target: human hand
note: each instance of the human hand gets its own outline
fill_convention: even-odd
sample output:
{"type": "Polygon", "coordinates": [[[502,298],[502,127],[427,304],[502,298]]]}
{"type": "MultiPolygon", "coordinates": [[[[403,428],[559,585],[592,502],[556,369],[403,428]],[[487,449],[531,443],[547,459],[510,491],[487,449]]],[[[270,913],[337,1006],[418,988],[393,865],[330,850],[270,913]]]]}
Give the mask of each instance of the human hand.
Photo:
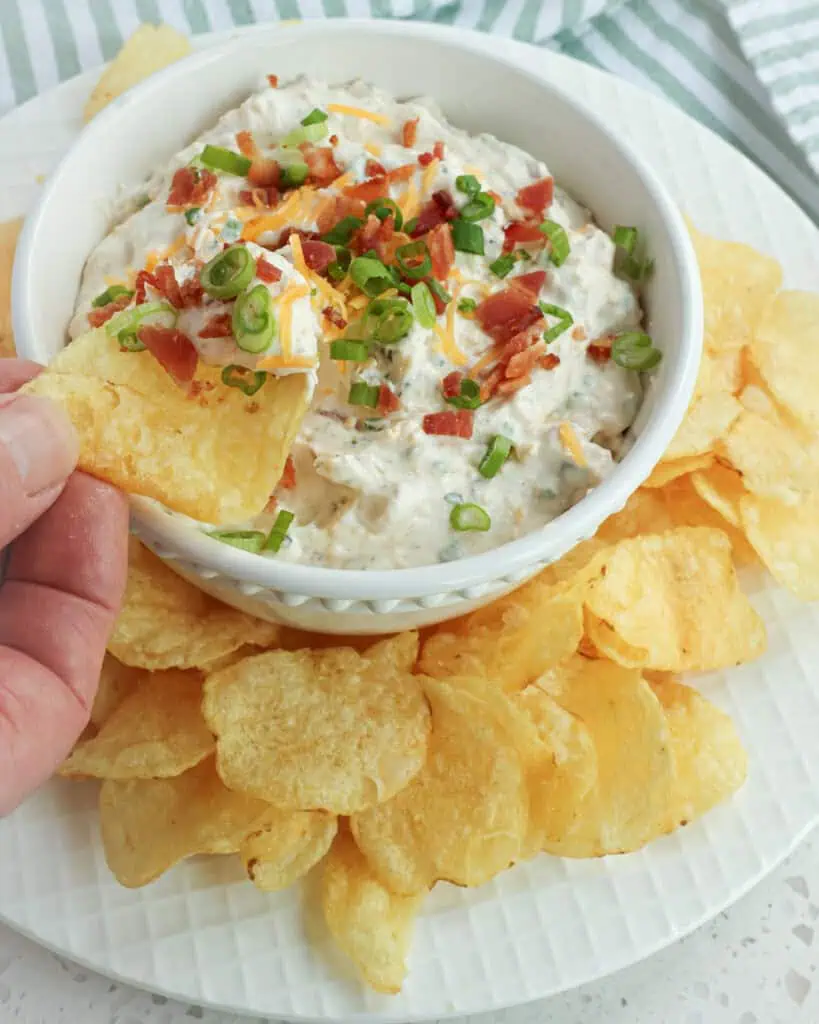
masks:
{"type": "Polygon", "coordinates": [[[127,501],[119,491],[74,469],[77,457],[77,439],[64,413],[47,399],[13,393],[41,369],[36,364],[19,360],[0,360],[0,549],[11,545],[0,593],[0,816],[12,810],[22,799],[55,771],[85,726],[96,689],[105,646],[122,597],[127,566],[127,501]]]}

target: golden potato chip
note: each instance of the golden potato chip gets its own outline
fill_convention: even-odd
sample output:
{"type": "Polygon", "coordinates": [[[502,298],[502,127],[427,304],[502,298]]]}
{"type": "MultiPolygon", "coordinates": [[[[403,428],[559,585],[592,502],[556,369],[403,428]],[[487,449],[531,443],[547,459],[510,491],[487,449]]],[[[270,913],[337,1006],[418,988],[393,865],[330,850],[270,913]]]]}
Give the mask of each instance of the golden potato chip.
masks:
{"type": "Polygon", "coordinates": [[[594,743],[597,760],[596,779],[573,816],[565,818],[561,833],[546,836],[545,851],[566,857],[591,857],[632,851],[669,830],[669,813],[674,781],[674,767],[668,726],[660,703],[638,670],[629,669],[604,661],[592,661],[578,656],[542,676],[536,683],[563,708],[582,721],[594,743]]]}
{"type": "Polygon", "coordinates": [[[287,887],[303,876],[322,859],[330,848],[338,828],[338,818],[323,811],[287,811],[271,807],[263,821],[242,840],[239,853],[249,878],[262,891],[277,891],[287,887]]]}
{"type": "Polygon", "coordinates": [[[424,895],[396,895],[379,881],[346,829],[339,832],[323,865],[321,896],[323,912],[329,930],[340,949],[349,956],[370,986],[380,993],[395,994],[400,990],[406,974],[406,960],[411,942],[414,920],[424,895]]]}
{"type": "Polygon", "coordinates": [[[215,661],[247,645],[268,646],[275,643],[279,633],[279,627],[224,605],[180,577],[146,547],[132,538],[129,550],[129,567],[124,601],[108,645],[111,652],[124,664],[154,671],[169,668],[210,668],[215,661]]]}
{"type": "Polygon", "coordinates": [[[703,527],[681,527],[662,534],[642,536],[618,543],[608,556],[603,570],[589,587],[585,601],[590,612],[609,626],[628,646],[647,650],[646,667],[672,671],[717,669],[753,659],[763,653],[766,643],[765,627],[739,587],[731,557],[731,543],[723,532],[703,527]]]}
{"type": "Polygon", "coordinates": [[[625,667],[636,668],[644,666],[648,660],[649,653],[645,648],[629,644],[617,633],[611,625],[601,619],[586,608],[584,614],[584,639],[592,657],[604,657],[625,667]]]}
{"type": "Polygon", "coordinates": [[[782,284],[782,272],[778,262],[743,244],[722,241],[706,235],[691,227],[691,233],[701,272],[705,316],[704,323],[705,345],[710,350],[740,349],[751,341],[754,330],[762,314],[782,284]]]}
{"type": "Polygon", "coordinates": [[[107,779],[102,784],[100,798],[100,825],[105,855],[109,868],[122,885],[133,888],[148,884],[180,860],[196,854],[227,854],[237,852],[246,836],[263,820],[269,809],[263,801],[227,789],[217,775],[213,759],[208,759],[181,775],[168,779],[116,781],[107,779]]]}
{"type": "Polygon", "coordinates": [[[819,294],[786,290],[770,304],[757,328],[750,350],[750,357],[763,379],[768,389],[781,405],[813,432],[819,430],[819,365],[816,358],[816,339],[819,332],[819,294]]]}
{"type": "Polygon", "coordinates": [[[108,720],[115,709],[122,703],[125,698],[134,692],[143,676],[143,670],[125,665],[108,652],[103,661],[98,687],[90,713],[91,724],[99,728],[108,720]]]}
{"type": "Polygon", "coordinates": [[[691,479],[692,486],[702,499],[724,519],[733,526],[739,528],[741,524],[739,503],[741,498],[747,493],[740,473],[730,467],[717,462],[707,470],[692,474],[691,479]]]}
{"type": "Polygon", "coordinates": [[[22,218],[0,223],[0,358],[15,356],[15,349],[11,318],[11,281],[13,264],[17,241],[23,222],[22,218]]]}
{"type": "Polygon", "coordinates": [[[610,544],[646,533],[662,532],[673,527],[675,523],[667,504],[663,490],[659,488],[640,488],[631,495],[623,509],[606,519],[597,531],[596,537],[610,544]]]}
{"type": "Polygon", "coordinates": [[[732,394],[725,392],[715,392],[695,398],[689,408],[681,425],[663,457],[664,462],[711,453],[718,439],[723,436],[742,411],[740,403],[732,394]]]}
{"type": "Polygon", "coordinates": [[[158,673],[144,673],[135,690],[115,708],[96,736],[78,746],[60,769],[60,775],[79,775],[120,780],[174,777],[197,765],[215,751],[215,741],[201,714],[202,678],[200,672],[172,670],[158,673]]]}
{"type": "Polygon", "coordinates": [[[386,800],[405,787],[425,762],[430,724],[429,710],[418,678],[411,674],[417,656],[418,634],[407,633],[375,645],[362,656],[350,648],[270,652],[246,660],[207,677],[203,710],[208,724],[217,737],[217,767],[224,782],[232,788],[258,796],[279,807],[296,810],[321,809],[345,815],[386,800]]]}
{"type": "Polygon", "coordinates": [[[509,693],[519,691],[542,671],[574,653],[582,635],[582,594],[574,591],[562,592],[542,577],[537,577],[516,591],[459,619],[445,623],[423,642],[419,664],[421,671],[436,678],[475,674],[485,675],[509,693]]]}
{"type": "Polygon", "coordinates": [[[738,790],[743,783],[747,773],[747,756],[731,719],[692,688],[671,680],[661,681],[654,680],[649,684],[662,705],[670,731],[675,767],[674,793],[671,808],[671,823],[674,828],[689,823],[738,790]]]}
{"type": "MultiPolygon", "coordinates": [[[[731,543],[733,558],[738,565],[747,565],[757,561],[756,555],[741,530],[733,526],[702,497],[694,486],[693,480],[697,473],[674,480],[662,489],[661,493],[665,501],[674,526],[707,527],[722,531],[731,543]]],[[[710,469],[702,472],[709,473],[721,464],[715,463],[710,469]]]]}
{"type": "Polygon", "coordinates": [[[409,785],[389,801],[351,817],[354,838],[379,878],[395,892],[407,895],[429,889],[438,878],[471,887],[483,884],[519,857],[526,837],[528,813],[527,778],[523,759],[508,729],[508,719],[498,714],[498,689],[488,680],[477,677],[464,683],[455,678],[446,682],[429,679],[424,681],[432,712],[432,730],[427,763],[409,785]]]}
{"type": "Polygon", "coordinates": [[[714,456],[710,453],[688,456],[666,462],[659,462],[642,486],[649,488],[658,488],[663,487],[679,477],[708,468],[714,461],[714,456]]]}
{"type": "Polygon", "coordinates": [[[584,799],[596,783],[598,768],[596,749],[590,733],[582,721],[563,708],[539,686],[531,684],[512,700],[527,714],[537,730],[542,749],[541,756],[526,766],[530,798],[527,835],[521,853],[521,858],[526,858],[561,840],[573,827],[584,799]]]}
{"type": "Polygon", "coordinates": [[[159,500],[168,507],[202,521],[219,524],[249,519],[263,509],[280,476],[291,444],[309,402],[309,383],[304,373],[269,379],[252,398],[221,382],[220,369],[200,362],[197,374],[200,390],[194,394],[181,389],[148,351],[127,353],[101,327],[77,339],[60,351],[43,374],[24,386],[24,390],[54,399],[66,409],[80,437],[80,468],[127,491],[159,500]]]}
{"type": "Polygon", "coordinates": [[[803,601],[819,600],[819,496],[793,506],[784,504],[774,499],[748,495],[740,500],[740,511],[744,530],[748,539],[762,561],[778,582],[789,589],[803,601]]]}
{"type": "Polygon", "coordinates": [[[702,353],[699,372],[694,393],[698,397],[720,392],[736,394],[743,385],[743,349],[725,349],[716,351],[705,349],[702,353]]]}
{"type": "Polygon", "coordinates": [[[115,58],[104,71],[86,104],[84,111],[84,119],[87,123],[102,109],[113,100],[149,76],[190,53],[191,49],[188,38],[169,25],[142,23],[128,39],[115,58]]]}

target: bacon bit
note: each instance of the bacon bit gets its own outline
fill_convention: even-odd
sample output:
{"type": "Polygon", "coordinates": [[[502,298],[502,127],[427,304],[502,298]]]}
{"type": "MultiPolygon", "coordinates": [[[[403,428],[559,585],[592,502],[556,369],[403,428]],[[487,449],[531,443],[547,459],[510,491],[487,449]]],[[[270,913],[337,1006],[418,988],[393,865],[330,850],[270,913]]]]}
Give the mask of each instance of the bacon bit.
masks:
{"type": "Polygon", "coordinates": [[[537,224],[520,221],[515,221],[504,227],[504,237],[503,252],[507,253],[512,251],[517,244],[529,244],[535,242],[545,243],[545,236],[541,233],[537,224]]]}
{"type": "Polygon", "coordinates": [[[173,176],[167,203],[167,207],[182,207],[199,206],[203,204],[217,184],[217,177],[211,171],[184,167],[178,169],[173,176]]]}
{"type": "Polygon", "coordinates": [[[560,363],[560,357],[554,353],[548,353],[541,359],[541,365],[544,370],[554,370],[560,363]]]}
{"type": "Polygon", "coordinates": [[[611,357],[611,346],[592,343],[587,347],[587,356],[596,363],[602,365],[609,361],[611,357]]]}
{"type": "Polygon", "coordinates": [[[401,136],[402,145],[407,148],[413,147],[416,141],[419,117],[408,120],[402,125],[401,136]]]}
{"type": "Polygon", "coordinates": [[[113,316],[127,307],[131,301],[131,295],[122,295],[104,306],[92,309],[88,312],[87,317],[89,324],[93,327],[100,327],[109,321],[113,316]]]}
{"type": "Polygon", "coordinates": [[[278,502],[275,496],[271,495],[266,503],[263,511],[267,513],[271,513],[275,511],[278,506],[278,502]]]}
{"type": "Polygon", "coordinates": [[[198,362],[198,353],[190,338],[177,329],[153,325],[142,325],[137,332],[137,336],[165,370],[180,384],[188,384],[193,380],[198,362]]]}
{"type": "Polygon", "coordinates": [[[364,219],[365,201],[344,195],[334,196],[334,201],[328,203],[319,212],[317,223],[319,234],[325,234],[344,218],[350,216],[364,219]]]}
{"type": "Polygon", "coordinates": [[[545,341],[541,340],[510,358],[505,367],[505,379],[514,379],[524,376],[529,376],[530,372],[539,362],[546,350],[545,341]]]}
{"type": "Polygon", "coordinates": [[[274,74],[268,74],[267,79],[270,87],[274,88],[278,88],[278,76],[274,74]]]}
{"type": "Polygon", "coordinates": [[[257,187],[247,190],[241,190],[239,194],[240,201],[246,205],[250,205],[260,208],[273,208],[277,206],[280,200],[280,190],[275,186],[270,186],[266,187],[257,187]]]}
{"type": "Polygon", "coordinates": [[[198,274],[182,283],[180,290],[181,294],[182,306],[186,308],[194,307],[200,304],[204,294],[204,289],[199,279],[198,274]]]}
{"type": "Polygon", "coordinates": [[[236,135],[236,142],[239,149],[242,154],[248,157],[254,157],[257,152],[257,148],[251,132],[247,130],[241,130],[236,135]]]}
{"type": "Polygon", "coordinates": [[[322,311],[323,316],[333,325],[339,329],[344,329],[348,325],[346,320],[334,307],[327,305],[322,311]]]}
{"type": "Polygon", "coordinates": [[[303,239],[302,244],[302,249],[305,262],[309,269],[318,273],[323,273],[336,257],[334,247],[326,242],[314,239],[303,239]]]}
{"type": "Polygon", "coordinates": [[[542,219],[546,210],[552,204],[554,192],[554,179],[548,177],[524,187],[519,190],[516,197],[518,204],[523,208],[529,211],[538,219],[542,219]]]}
{"type": "Polygon", "coordinates": [[[586,339],[587,335],[585,328],[581,325],[576,325],[578,326],[574,327],[571,333],[572,338],[575,340],[581,341],[586,339]]]}
{"type": "Polygon", "coordinates": [[[473,415],[471,411],[459,409],[450,411],[438,412],[425,415],[422,421],[422,430],[429,435],[455,436],[467,439],[472,438],[473,426],[473,415]]]}
{"type": "Polygon", "coordinates": [[[309,241],[317,241],[320,237],[318,233],[304,230],[288,226],[283,229],[276,243],[263,245],[263,247],[271,252],[276,252],[288,245],[291,236],[297,235],[303,243],[309,241]]]}
{"type": "Polygon", "coordinates": [[[433,276],[440,281],[446,281],[455,262],[455,251],[451,231],[448,224],[440,224],[432,229],[426,237],[426,242],[431,259],[433,276]]]}
{"type": "Polygon", "coordinates": [[[496,388],[496,393],[506,395],[511,394],[527,386],[531,383],[531,376],[528,375],[512,379],[506,379],[500,382],[496,388]]]}
{"type": "Polygon", "coordinates": [[[376,177],[372,177],[358,184],[350,186],[344,189],[344,195],[349,198],[362,200],[365,204],[380,198],[388,197],[389,193],[389,185],[386,176],[380,176],[376,177]]]}
{"type": "Polygon", "coordinates": [[[230,313],[221,313],[211,317],[199,333],[200,338],[213,338],[230,337],[232,334],[232,318],[230,313]]]}
{"type": "Polygon", "coordinates": [[[448,222],[457,218],[458,212],[451,194],[446,190],[438,190],[432,194],[431,198],[422,209],[417,219],[417,225],[411,233],[411,237],[416,238],[427,233],[440,224],[448,222]]]}
{"type": "Polygon", "coordinates": [[[441,387],[442,393],[445,398],[455,397],[460,394],[461,383],[465,378],[464,373],[457,371],[453,371],[443,378],[441,387]]]}
{"type": "Polygon", "coordinates": [[[479,304],[475,311],[475,315],[483,330],[499,344],[509,343],[516,335],[543,321],[543,312],[531,302],[531,297],[525,290],[509,286],[501,292],[490,295],[479,304]]]}
{"type": "Polygon", "coordinates": [[[256,276],[262,281],[268,283],[273,283],[279,281],[282,275],[280,269],[270,263],[263,257],[259,257],[256,262],[256,276]]]}
{"type": "Polygon", "coordinates": [[[365,173],[370,177],[385,177],[387,173],[385,168],[380,162],[374,159],[368,159],[365,165],[365,173]]]}
{"type": "Polygon", "coordinates": [[[154,271],[154,276],[157,288],[160,292],[174,307],[178,309],[182,308],[184,304],[179,286],[174,269],[170,264],[165,263],[156,267],[154,271]]]}
{"type": "Polygon", "coordinates": [[[480,396],[482,403],[488,401],[495,393],[499,384],[503,381],[505,371],[503,366],[497,366],[490,372],[481,384],[480,396]]]}
{"type": "MultiPolygon", "coordinates": [[[[380,257],[385,264],[391,264],[395,263],[397,249],[411,241],[410,236],[403,232],[394,232],[392,236],[381,243],[381,248],[382,254],[380,257]]],[[[418,282],[414,280],[403,281],[411,287],[418,282]]]]}
{"type": "Polygon", "coordinates": [[[146,270],[140,270],[136,277],[135,286],[135,303],[138,305],[144,303],[146,299],[146,290],[149,285],[158,291],[158,284],[153,274],[146,270]]]}
{"type": "Polygon", "coordinates": [[[523,274],[510,279],[510,284],[514,286],[522,289],[534,299],[536,298],[546,281],[547,275],[546,271],[542,270],[538,270],[523,274]]]}
{"type": "Polygon", "coordinates": [[[432,151],[433,155],[436,159],[443,160],[445,155],[445,147],[442,141],[439,140],[435,142],[432,151]]]}
{"type": "Polygon", "coordinates": [[[492,190],[485,190],[488,195],[499,205],[503,202],[502,196],[498,193],[492,190]]]}
{"type": "Polygon", "coordinates": [[[278,162],[274,159],[256,155],[253,159],[247,174],[247,179],[252,185],[265,188],[273,186],[277,187],[280,179],[280,170],[278,162]]]}
{"type": "Polygon", "coordinates": [[[342,170],[336,164],[332,147],[313,147],[303,144],[300,148],[308,167],[311,180],[320,186],[328,185],[342,174],[342,170]]]}
{"type": "Polygon", "coordinates": [[[531,327],[520,331],[509,340],[502,345],[500,356],[503,361],[509,360],[514,356],[525,351],[538,340],[540,333],[539,325],[534,331],[531,327]]]}
{"type": "Polygon", "coordinates": [[[357,230],[351,241],[351,245],[354,250],[361,253],[374,249],[383,262],[386,255],[386,247],[392,240],[394,233],[394,218],[391,214],[383,221],[373,214],[369,214],[365,224],[357,230]]]}
{"type": "MultiPolygon", "coordinates": [[[[187,396],[189,400],[198,399],[203,395],[215,389],[216,385],[212,382],[198,380],[194,380],[190,382],[187,396]]],[[[204,406],[205,402],[200,403],[204,406]]]]}
{"type": "Polygon", "coordinates": [[[428,165],[432,163],[435,158],[432,152],[424,152],[419,155],[417,159],[418,163],[423,167],[427,167],[428,165]]]}
{"type": "Polygon", "coordinates": [[[382,415],[386,415],[398,411],[401,407],[400,399],[398,397],[387,384],[382,384],[379,389],[378,401],[376,411],[382,415]]]}
{"type": "Polygon", "coordinates": [[[296,472],[294,463],[291,456],[288,456],[286,460],[278,486],[289,490],[295,488],[296,484],[296,472]]]}
{"type": "Polygon", "coordinates": [[[407,181],[416,173],[417,165],[412,163],[399,166],[389,171],[387,176],[389,183],[397,183],[407,181]]]}

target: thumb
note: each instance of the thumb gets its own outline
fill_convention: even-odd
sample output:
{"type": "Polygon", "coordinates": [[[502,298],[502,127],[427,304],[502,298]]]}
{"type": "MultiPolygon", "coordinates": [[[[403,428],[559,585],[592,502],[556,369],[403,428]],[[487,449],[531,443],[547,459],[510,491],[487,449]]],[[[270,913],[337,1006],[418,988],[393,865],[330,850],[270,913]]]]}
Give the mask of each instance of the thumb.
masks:
{"type": "Polygon", "coordinates": [[[76,464],[78,453],[78,440],[68,417],[55,403],[37,396],[16,393],[0,395],[0,548],[16,538],[53,503],[76,464]]]}

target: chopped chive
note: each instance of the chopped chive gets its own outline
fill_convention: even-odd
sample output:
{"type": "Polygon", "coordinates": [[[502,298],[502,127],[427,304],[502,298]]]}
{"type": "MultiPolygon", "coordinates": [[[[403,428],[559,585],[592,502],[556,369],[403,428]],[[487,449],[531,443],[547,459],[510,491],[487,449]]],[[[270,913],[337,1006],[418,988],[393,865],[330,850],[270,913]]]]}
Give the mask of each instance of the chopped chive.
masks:
{"type": "Polygon", "coordinates": [[[471,531],[479,531],[484,532],[489,530],[491,526],[491,519],[487,511],[477,504],[471,503],[461,503],[453,507],[449,517],[450,525],[458,532],[471,531]]]}
{"type": "Polygon", "coordinates": [[[471,298],[464,298],[459,301],[457,308],[458,312],[467,315],[474,313],[478,304],[476,300],[471,298]]]}
{"type": "Polygon", "coordinates": [[[213,170],[219,170],[240,177],[246,177],[252,163],[251,159],[241,154],[228,149],[207,144],[199,155],[199,159],[203,165],[213,170]]]}
{"type": "Polygon", "coordinates": [[[618,365],[625,369],[643,372],[654,369],[660,362],[662,358],[662,353],[654,347],[651,337],[647,334],[642,332],[627,332],[618,336],[613,340],[611,350],[611,358],[618,365]]]}
{"type": "Polygon", "coordinates": [[[368,343],[364,341],[345,339],[338,339],[331,342],[330,347],[330,355],[332,359],[341,361],[362,362],[366,361],[370,355],[370,347],[368,343]]]}
{"type": "Polygon", "coordinates": [[[503,435],[495,435],[491,440],[483,457],[478,467],[479,474],[488,479],[494,477],[499,471],[511,453],[512,445],[512,440],[503,435]]]}
{"type": "Polygon", "coordinates": [[[476,224],[459,218],[451,222],[452,238],[455,250],[478,255],[484,255],[484,233],[482,228],[476,224]]]}
{"type": "Polygon", "coordinates": [[[499,257],[488,265],[491,272],[501,278],[506,277],[514,267],[516,260],[514,256],[510,254],[506,254],[499,257]]]}
{"type": "Polygon", "coordinates": [[[113,302],[118,298],[124,295],[128,295],[130,297],[134,295],[134,291],[123,286],[114,284],[98,295],[92,301],[93,308],[101,308],[113,302]]]}
{"type": "Polygon", "coordinates": [[[545,220],[540,224],[539,229],[547,238],[550,243],[550,260],[556,266],[561,266],[569,256],[570,246],[567,233],[561,225],[551,220],[545,220]]]}
{"type": "Polygon", "coordinates": [[[287,536],[289,528],[294,519],[294,513],[284,510],[279,511],[272,527],[268,535],[263,544],[263,549],[266,551],[278,552],[287,536]]]}
{"type": "Polygon", "coordinates": [[[348,396],[348,403],[354,405],[360,405],[375,409],[378,404],[380,389],[379,385],[371,385],[363,381],[357,381],[351,385],[348,396]]]}
{"type": "Polygon", "coordinates": [[[241,531],[213,531],[208,534],[211,538],[249,552],[256,553],[261,551],[265,541],[265,535],[261,531],[249,530],[241,531]]]}

